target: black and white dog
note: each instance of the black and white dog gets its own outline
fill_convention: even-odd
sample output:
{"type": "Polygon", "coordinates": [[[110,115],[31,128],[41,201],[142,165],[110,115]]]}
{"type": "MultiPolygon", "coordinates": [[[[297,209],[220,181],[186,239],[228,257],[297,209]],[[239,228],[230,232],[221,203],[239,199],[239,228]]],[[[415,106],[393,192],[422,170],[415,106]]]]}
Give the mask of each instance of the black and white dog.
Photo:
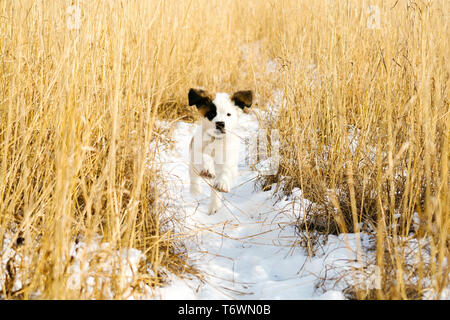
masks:
{"type": "Polygon", "coordinates": [[[238,118],[244,109],[251,107],[253,98],[253,91],[240,91],[236,92],[231,96],[226,93],[218,93],[214,96],[210,95],[207,91],[200,89],[190,89],[188,96],[190,106],[195,105],[202,116],[201,124],[192,138],[190,145],[190,193],[198,196],[201,192],[201,181],[206,178],[211,188],[211,199],[208,213],[212,214],[216,213],[220,208],[222,204],[222,196],[220,192],[229,192],[238,174],[239,147],[240,145],[239,137],[234,132],[238,124],[238,118]]]}

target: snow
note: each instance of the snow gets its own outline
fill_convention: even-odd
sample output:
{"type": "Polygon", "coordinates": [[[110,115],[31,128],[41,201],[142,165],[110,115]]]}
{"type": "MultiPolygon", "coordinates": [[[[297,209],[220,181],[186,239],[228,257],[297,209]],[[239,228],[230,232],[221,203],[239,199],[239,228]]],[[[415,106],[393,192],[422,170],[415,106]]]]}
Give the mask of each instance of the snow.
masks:
{"type": "Polygon", "coordinates": [[[255,190],[255,181],[259,173],[252,170],[248,158],[249,147],[245,144],[250,136],[258,134],[260,128],[255,114],[242,114],[240,118],[240,129],[235,132],[241,137],[240,176],[229,194],[225,194],[224,207],[214,215],[208,215],[209,187],[204,183],[202,197],[196,198],[189,194],[189,177],[188,173],[189,143],[197,125],[183,122],[176,123],[173,133],[175,143],[172,149],[163,150],[160,155],[161,168],[165,173],[169,188],[165,199],[172,214],[177,215],[184,223],[178,232],[183,235],[189,253],[190,261],[203,275],[202,279],[179,279],[172,277],[169,285],[160,289],[157,296],[161,299],[344,299],[343,292],[333,289],[325,292],[317,287],[317,282],[331,266],[355,259],[355,239],[335,238],[328,242],[324,252],[313,257],[309,257],[304,249],[297,245],[298,237],[293,222],[302,217],[307,200],[303,199],[300,190],[296,189],[290,197],[278,200],[273,193],[255,190]]]}
{"type": "MultiPolygon", "coordinates": [[[[275,116],[273,110],[241,115],[240,128],[235,132],[241,139],[239,177],[231,192],[225,195],[224,207],[214,215],[208,215],[209,187],[204,183],[202,196],[195,198],[189,194],[188,155],[189,143],[197,125],[183,122],[168,123],[160,122],[160,126],[173,126],[173,146],[164,143],[160,148],[157,160],[163,173],[168,191],[163,199],[167,205],[167,218],[174,217],[183,222],[176,225],[176,230],[186,247],[190,263],[200,271],[199,277],[186,275],[182,279],[167,271],[167,285],[157,289],[140,284],[141,293],[132,290],[138,268],[145,258],[141,251],[131,248],[116,250],[100,238],[73,243],[70,250],[71,262],[67,286],[76,291],[85,283],[88,294],[101,287],[105,298],[114,298],[114,293],[110,285],[112,277],[119,278],[123,299],[171,299],[175,300],[220,299],[270,299],[300,299],[345,300],[344,289],[351,285],[366,289],[375,288],[380,285],[377,267],[369,262],[373,261],[373,238],[366,234],[341,234],[337,236],[329,235],[316,249],[312,256],[299,244],[300,238],[293,223],[304,217],[304,208],[310,204],[302,195],[301,190],[295,188],[291,195],[281,199],[270,191],[264,192],[255,188],[255,179],[265,171],[259,168],[271,167],[274,156],[263,159],[258,163],[251,163],[249,153],[253,149],[248,145],[261,130],[257,119],[265,119],[275,116]]],[[[10,236],[6,236],[0,253],[2,257],[0,265],[0,287],[4,284],[6,264],[12,258],[15,265],[29,261],[29,257],[23,257],[10,246],[10,236]]],[[[405,239],[412,253],[408,259],[417,259],[418,246],[426,247],[426,240],[405,239]]],[[[431,290],[426,292],[424,299],[450,299],[450,289],[445,288],[439,297],[431,290]]],[[[22,286],[21,275],[17,273],[12,290],[19,290],[22,286]]],[[[33,297],[39,298],[38,292],[33,297]]]]}
{"type": "MultiPolygon", "coordinates": [[[[263,136],[261,123],[274,123],[284,102],[283,92],[278,89],[273,91],[272,104],[268,104],[265,110],[255,110],[249,114],[242,114],[239,121],[240,128],[233,133],[240,137],[239,179],[229,193],[225,194],[224,207],[214,215],[208,215],[209,187],[203,183],[203,195],[197,198],[190,195],[188,165],[190,141],[198,124],[158,121],[157,125],[169,129],[170,137],[166,137],[168,143],[149,145],[156,153],[156,161],[164,176],[164,187],[168,189],[163,198],[167,206],[166,219],[175,218],[183,223],[173,226],[186,247],[190,263],[200,271],[200,277],[188,276],[180,278],[167,271],[167,285],[157,289],[145,285],[142,289],[145,293],[138,296],[131,290],[138,267],[144,260],[143,252],[132,248],[115,250],[100,239],[94,239],[88,243],[81,241],[73,243],[70,253],[72,260],[69,270],[68,287],[78,291],[84,280],[87,285],[87,291],[93,291],[97,285],[105,289],[105,297],[114,297],[109,284],[111,277],[119,277],[127,299],[168,299],[185,300],[208,299],[302,299],[345,300],[344,289],[350,285],[372,288],[380,284],[376,266],[369,263],[374,260],[370,249],[372,239],[366,234],[342,234],[338,236],[329,235],[311,256],[301,245],[294,223],[305,216],[304,208],[310,204],[302,195],[301,190],[295,188],[291,195],[281,199],[271,191],[264,192],[255,188],[255,181],[261,175],[271,171],[277,159],[276,155],[269,155],[255,163],[251,154],[254,150],[258,135],[263,136]]],[[[0,251],[2,258],[0,265],[0,288],[5,280],[6,262],[13,258],[16,265],[23,259],[10,247],[8,237],[0,251]]],[[[314,64],[307,67],[311,87],[320,86],[320,76],[317,72],[317,68],[314,64]]],[[[243,59],[258,52],[260,44],[256,42],[255,46],[243,47],[243,59]]],[[[355,152],[358,142],[358,132],[350,130],[349,139],[351,151],[355,152]]],[[[276,60],[269,60],[265,72],[269,74],[277,70],[276,60]]],[[[19,290],[22,286],[18,273],[13,290],[19,290]]],[[[439,298],[450,299],[450,289],[445,289],[439,298]]],[[[430,291],[424,299],[436,298],[430,291]]]]}
{"type": "Polygon", "coordinates": [[[108,298],[113,298],[114,296],[109,285],[111,277],[117,277],[121,280],[120,283],[121,287],[127,290],[122,296],[132,298],[131,286],[134,280],[134,275],[137,273],[139,264],[144,257],[141,251],[133,248],[114,250],[111,249],[111,245],[107,242],[100,243],[101,238],[92,240],[89,244],[81,241],[77,244],[73,243],[70,251],[72,262],[68,269],[69,276],[68,281],[68,287],[73,290],[80,290],[83,279],[86,276],[87,292],[92,293],[96,287],[102,289],[108,298]]]}

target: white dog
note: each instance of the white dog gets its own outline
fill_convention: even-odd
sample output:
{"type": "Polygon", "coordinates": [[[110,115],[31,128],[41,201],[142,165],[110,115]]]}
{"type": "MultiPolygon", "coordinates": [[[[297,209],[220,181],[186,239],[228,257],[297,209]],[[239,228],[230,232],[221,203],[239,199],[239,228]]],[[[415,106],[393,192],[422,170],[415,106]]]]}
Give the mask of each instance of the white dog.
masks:
{"type": "Polygon", "coordinates": [[[201,192],[201,181],[206,179],[211,187],[211,200],[208,213],[213,214],[219,210],[222,204],[222,196],[220,192],[229,192],[238,174],[239,144],[239,138],[234,131],[238,124],[238,118],[243,109],[251,107],[252,103],[253,95],[252,91],[239,91],[234,93],[231,97],[226,93],[217,93],[214,98],[206,91],[201,89],[190,89],[188,96],[190,106],[195,105],[202,116],[201,125],[197,130],[192,139],[190,145],[190,193],[198,196],[201,192]]]}

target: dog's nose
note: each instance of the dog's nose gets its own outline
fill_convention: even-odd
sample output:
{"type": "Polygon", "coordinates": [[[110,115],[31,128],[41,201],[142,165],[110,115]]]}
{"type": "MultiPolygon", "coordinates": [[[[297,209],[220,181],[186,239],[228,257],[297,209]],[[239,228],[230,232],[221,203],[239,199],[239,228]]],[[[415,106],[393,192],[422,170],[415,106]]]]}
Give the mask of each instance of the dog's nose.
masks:
{"type": "Polygon", "coordinates": [[[225,127],[225,123],[221,121],[218,121],[214,124],[216,124],[216,129],[223,131],[223,130],[225,127]]]}

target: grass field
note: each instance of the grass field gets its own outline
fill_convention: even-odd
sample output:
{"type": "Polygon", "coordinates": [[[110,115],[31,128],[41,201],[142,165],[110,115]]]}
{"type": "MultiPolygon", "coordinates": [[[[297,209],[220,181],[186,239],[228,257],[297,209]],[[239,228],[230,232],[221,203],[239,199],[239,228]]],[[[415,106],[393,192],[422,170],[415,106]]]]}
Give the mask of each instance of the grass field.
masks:
{"type": "Polygon", "coordinates": [[[186,262],[188,254],[171,226],[178,223],[166,214],[161,196],[166,190],[154,159],[168,132],[158,125],[158,120],[191,120],[196,114],[187,105],[188,88],[200,86],[216,91],[255,90],[255,108],[263,108],[274,101],[273,90],[281,90],[283,97],[278,118],[265,124],[267,130],[278,130],[281,140],[281,161],[277,175],[259,177],[262,188],[277,183],[277,192],[288,193],[297,186],[311,203],[306,220],[297,223],[309,251],[314,252],[314,234],[369,233],[375,238],[376,262],[381,271],[382,286],[375,290],[355,290],[350,294],[359,299],[421,299],[428,291],[438,295],[449,286],[449,171],[450,4],[447,0],[333,1],[142,0],[56,0],[8,0],[0,2],[0,255],[0,295],[6,299],[76,299],[127,298],[131,287],[122,280],[126,268],[114,259],[119,249],[139,248],[146,257],[134,272],[132,291],[138,292],[144,284],[155,288],[164,283],[167,271],[179,275],[197,272],[186,262]],[[90,285],[85,274],[76,289],[67,286],[74,242],[95,243],[99,239],[108,246],[84,259],[98,277],[108,278],[90,285]],[[264,73],[268,61],[273,61],[276,69],[264,73]],[[419,244],[417,249],[409,252],[411,240],[419,244]]]}

